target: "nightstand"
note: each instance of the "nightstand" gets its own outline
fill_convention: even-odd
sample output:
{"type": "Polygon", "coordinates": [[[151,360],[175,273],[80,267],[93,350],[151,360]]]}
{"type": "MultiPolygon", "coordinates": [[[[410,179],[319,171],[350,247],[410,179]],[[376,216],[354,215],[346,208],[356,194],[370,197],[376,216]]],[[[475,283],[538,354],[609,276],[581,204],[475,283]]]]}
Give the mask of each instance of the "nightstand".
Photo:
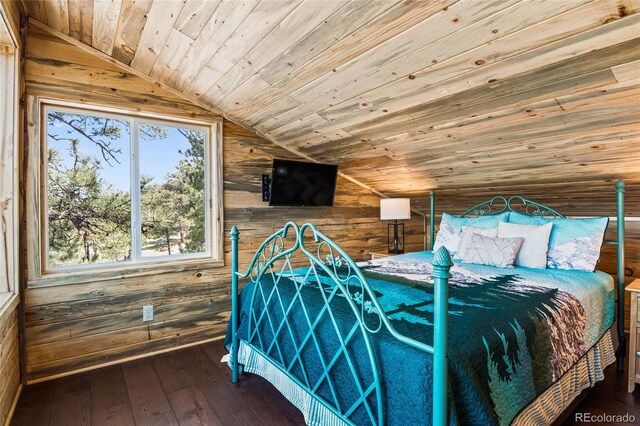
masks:
{"type": "Polygon", "coordinates": [[[633,392],[636,384],[640,383],[640,279],[636,279],[626,287],[626,291],[630,292],[631,299],[630,314],[629,370],[628,385],[628,391],[633,392]]]}

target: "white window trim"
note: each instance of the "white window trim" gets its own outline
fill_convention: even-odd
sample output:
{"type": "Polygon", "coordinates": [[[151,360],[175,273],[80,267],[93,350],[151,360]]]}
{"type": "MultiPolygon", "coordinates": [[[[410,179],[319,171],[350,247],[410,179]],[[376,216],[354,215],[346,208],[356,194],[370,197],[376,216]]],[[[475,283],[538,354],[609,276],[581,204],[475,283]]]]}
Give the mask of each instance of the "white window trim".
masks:
{"type": "MultiPolygon", "coordinates": [[[[28,281],[29,287],[36,287],[98,281],[144,275],[219,267],[224,265],[222,147],[222,119],[205,120],[163,115],[61,100],[29,96],[28,103],[30,154],[29,161],[27,197],[28,281]],[[47,212],[47,182],[46,145],[47,109],[85,113],[108,117],[118,117],[131,122],[131,143],[133,148],[138,146],[137,127],[141,121],[191,128],[204,126],[209,129],[205,154],[210,166],[206,168],[205,189],[210,206],[204,210],[208,228],[206,239],[207,253],[183,254],[136,259],[140,245],[135,226],[140,223],[139,213],[132,216],[132,233],[133,245],[132,261],[53,267],[49,267],[47,257],[48,237],[46,216],[47,212]]],[[[132,205],[139,196],[139,188],[135,188],[138,176],[132,176],[131,185],[132,205]]],[[[137,153],[131,148],[132,162],[137,153]]],[[[132,167],[132,173],[136,173],[138,168],[132,167]]]]}
{"type": "MultiPolygon", "coordinates": [[[[0,201],[4,203],[9,200],[9,208],[6,208],[4,214],[6,220],[7,214],[11,216],[11,228],[4,231],[12,236],[12,243],[5,254],[7,261],[7,271],[0,271],[9,280],[0,286],[0,318],[14,310],[18,303],[20,271],[19,255],[19,207],[20,201],[18,183],[19,176],[18,161],[20,127],[19,114],[19,62],[20,52],[17,34],[15,34],[4,9],[0,5],[0,31],[10,39],[3,39],[3,43],[0,47],[4,50],[7,69],[11,70],[11,74],[0,83],[0,105],[5,113],[13,115],[8,121],[4,117],[0,117],[9,126],[2,131],[1,137],[5,146],[3,152],[10,156],[10,160],[3,165],[11,169],[11,194],[9,198],[0,201]]],[[[0,162],[4,162],[5,159],[0,158],[0,162]]]]}

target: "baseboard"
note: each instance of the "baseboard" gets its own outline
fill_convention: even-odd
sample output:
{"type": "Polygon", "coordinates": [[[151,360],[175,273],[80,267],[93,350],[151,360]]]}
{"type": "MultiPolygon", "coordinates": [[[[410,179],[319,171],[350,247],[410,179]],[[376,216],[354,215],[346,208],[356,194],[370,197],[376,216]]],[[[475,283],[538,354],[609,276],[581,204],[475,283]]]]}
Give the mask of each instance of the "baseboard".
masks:
{"type": "Polygon", "coordinates": [[[224,335],[216,337],[173,347],[143,354],[126,358],[124,358],[96,365],[66,372],[51,376],[44,377],[27,381],[27,385],[30,385],[52,380],[102,368],[114,365],[120,364],[161,354],[191,347],[224,339],[224,335]]]}
{"type": "Polygon", "coordinates": [[[14,413],[21,394],[23,388],[23,384],[19,384],[13,401],[11,406],[4,426],[9,426],[11,422],[14,413]]]}

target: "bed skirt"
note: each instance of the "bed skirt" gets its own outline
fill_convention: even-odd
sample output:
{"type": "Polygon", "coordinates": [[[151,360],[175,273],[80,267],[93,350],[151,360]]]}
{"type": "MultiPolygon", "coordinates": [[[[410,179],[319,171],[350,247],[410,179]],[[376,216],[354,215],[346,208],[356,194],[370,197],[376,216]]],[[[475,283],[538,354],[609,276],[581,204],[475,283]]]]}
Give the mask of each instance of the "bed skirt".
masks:
{"type": "Polygon", "coordinates": [[[515,426],[548,425],[557,419],[584,390],[595,385],[595,383],[604,379],[604,369],[616,361],[615,352],[612,339],[611,330],[608,330],[603,336],[576,364],[547,390],[537,397],[534,401],[521,411],[511,424],[515,426]]]}
{"type": "Polygon", "coordinates": [[[240,340],[238,355],[238,360],[242,367],[242,371],[259,375],[268,381],[286,398],[297,408],[302,412],[307,425],[316,426],[347,426],[348,424],[339,416],[319,402],[293,380],[267,360],[262,354],[248,346],[244,341],[240,340]]]}
{"type": "MultiPolygon", "coordinates": [[[[511,424],[515,426],[538,426],[549,425],[560,416],[581,393],[585,389],[593,387],[595,383],[604,379],[604,369],[616,361],[615,352],[610,331],[608,331],[576,364],[555,383],[518,414],[511,424]]],[[[307,424],[313,426],[341,426],[347,424],[339,416],[319,402],[259,353],[240,340],[238,355],[239,363],[243,365],[243,372],[256,374],[266,379],[286,398],[301,411],[307,424]]]]}

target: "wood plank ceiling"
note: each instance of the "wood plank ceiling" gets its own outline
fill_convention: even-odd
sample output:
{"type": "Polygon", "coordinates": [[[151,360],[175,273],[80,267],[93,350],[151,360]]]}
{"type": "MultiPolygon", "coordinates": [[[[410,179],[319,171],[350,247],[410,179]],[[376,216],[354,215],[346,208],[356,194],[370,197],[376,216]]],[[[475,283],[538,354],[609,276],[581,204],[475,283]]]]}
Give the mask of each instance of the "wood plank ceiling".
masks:
{"type": "Polygon", "coordinates": [[[640,184],[640,0],[507,0],[373,1],[172,0],[23,0],[29,16],[183,93],[185,97],[208,105],[292,151],[320,161],[339,163],[343,172],[380,191],[391,194],[422,194],[434,187],[451,192],[526,185],[565,186],[567,182],[592,182],[596,186],[620,177],[640,184]]]}

